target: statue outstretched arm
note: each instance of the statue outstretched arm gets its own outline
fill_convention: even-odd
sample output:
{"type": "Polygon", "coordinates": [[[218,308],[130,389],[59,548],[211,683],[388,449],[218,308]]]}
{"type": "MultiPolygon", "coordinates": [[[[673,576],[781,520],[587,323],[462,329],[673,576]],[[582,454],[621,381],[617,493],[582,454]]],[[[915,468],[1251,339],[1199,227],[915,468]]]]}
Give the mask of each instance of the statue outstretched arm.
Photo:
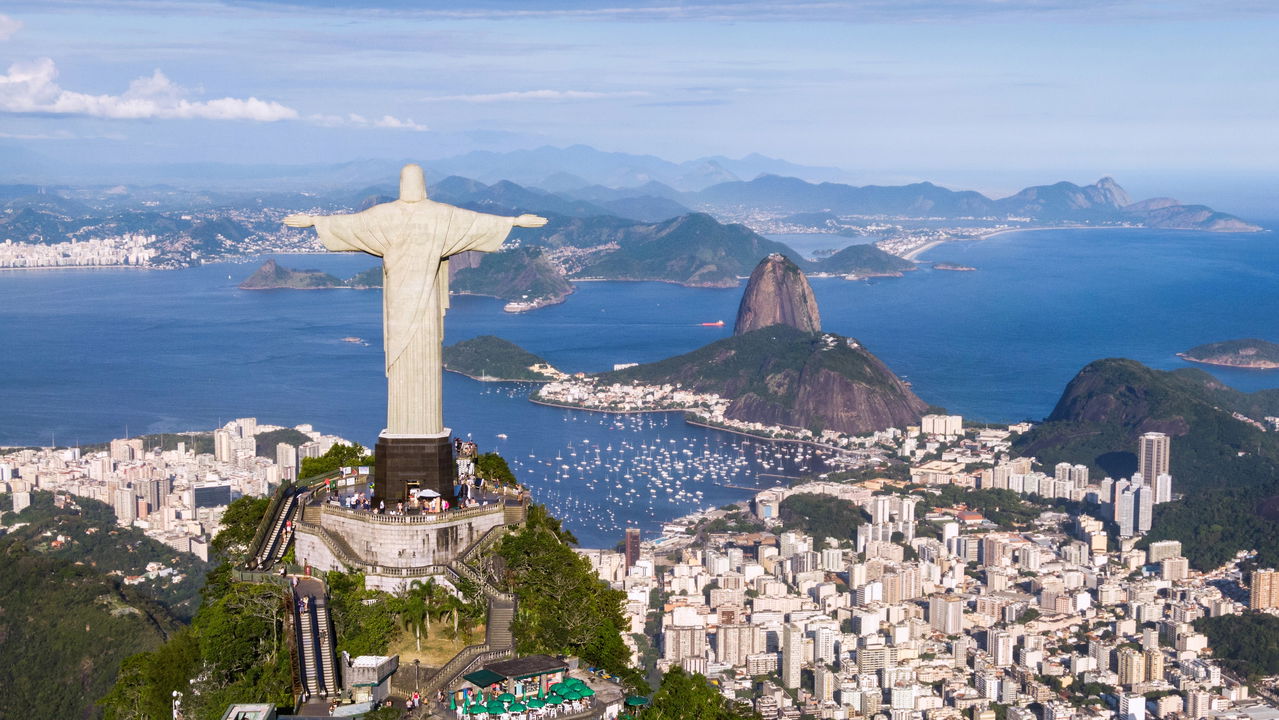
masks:
{"type": "Polygon", "coordinates": [[[364,212],[346,215],[316,216],[301,214],[288,215],[283,221],[286,226],[298,228],[315,227],[320,240],[329,251],[360,251],[379,256],[383,256],[385,248],[382,233],[376,232],[376,228],[370,228],[363,217],[364,212]]]}
{"type": "Polygon", "coordinates": [[[513,225],[517,227],[534,228],[545,226],[548,221],[545,217],[531,214],[523,214],[513,219],[513,225]]]}
{"type": "Polygon", "coordinates": [[[443,206],[449,208],[448,233],[440,256],[446,257],[465,251],[494,252],[500,250],[512,227],[540,227],[546,224],[546,219],[535,215],[524,214],[517,217],[501,216],[477,212],[451,206],[443,206]]]}

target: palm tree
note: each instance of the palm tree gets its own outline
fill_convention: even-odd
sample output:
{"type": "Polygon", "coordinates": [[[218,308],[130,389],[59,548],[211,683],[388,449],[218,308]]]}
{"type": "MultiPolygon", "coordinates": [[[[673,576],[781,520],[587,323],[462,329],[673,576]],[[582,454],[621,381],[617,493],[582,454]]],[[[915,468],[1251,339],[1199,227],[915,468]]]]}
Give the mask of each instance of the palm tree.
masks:
{"type": "Polygon", "coordinates": [[[440,596],[446,593],[436,583],[434,578],[428,578],[424,584],[421,580],[413,580],[407,590],[399,617],[401,623],[406,630],[411,629],[415,634],[417,650],[421,651],[420,643],[423,636],[429,637],[431,619],[439,616],[438,603],[440,596]]]}

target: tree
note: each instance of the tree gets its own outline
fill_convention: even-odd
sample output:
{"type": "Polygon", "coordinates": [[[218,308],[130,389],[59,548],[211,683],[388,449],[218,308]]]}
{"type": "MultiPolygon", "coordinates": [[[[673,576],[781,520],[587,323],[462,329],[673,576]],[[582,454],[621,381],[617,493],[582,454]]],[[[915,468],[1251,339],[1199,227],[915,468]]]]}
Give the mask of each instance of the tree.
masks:
{"type": "Polygon", "coordinates": [[[700,674],[691,675],[676,665],[664,675],[659,689],[652,697],[651,705],[643,713],[646,720],[733,720],[757,717],[749,708],[738,704],[732,704],[709,685],[705,677],[700,674]]]}
{"type": "Polygon", "coordinates": [[[303,458],[299,478],[310,478],[336,471],[340,467],[363,466],[370,466],[374,464],[374,456],[367,455],[364,447],[358,443],[348,445],[339,443],[334,445],[323,455],[317,458],[303,458]]]}
{"type": "Polygon", "coordinates": [[[491,452],[479,455],[475,462],[477,474],[491,482],[498,485],[515,486],[518,482],[505,459],[496,453],[491,452]]]}
{"type": "Polygon", "coordinates": [[[518,612],[513,624],[518,653],[578,654],[589,664],[603,667],[636,687],[644,683],[639,673],[629,666],[629,651],[621,639],[627,625],[622,613],[625,594],[610,588],[591,570],[589,561],[575,553],[567,542],[572,538],[541,506],[530,507],[524,528],[503,538],[495,551],[505,564],[503,584],[518,596],[518,612]]]}
{"type": "Polygon", "coordinates": [[[252,550],[251,546],[259,526],[270,505],[270,498],[244,496],[233,501],[228,505],[222,517],[222,529],[210,542],[217,556],[236,565],[243,562],[252,550]]]}

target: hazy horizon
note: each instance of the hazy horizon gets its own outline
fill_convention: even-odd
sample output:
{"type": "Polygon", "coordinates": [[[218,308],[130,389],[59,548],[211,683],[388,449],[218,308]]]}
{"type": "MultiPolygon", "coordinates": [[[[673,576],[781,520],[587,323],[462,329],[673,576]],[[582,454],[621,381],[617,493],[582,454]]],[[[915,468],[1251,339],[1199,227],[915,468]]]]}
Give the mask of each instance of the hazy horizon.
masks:
{"type": "Polygon", "coordinates": [[[1221,3],[950,0],[777,3],[738,1],[665,4],[643,0],[605,5],[577,0],[408,3],[404,2],[248,0],[94,2],[90,0],[16,0],[0,18],[0,158],[9,166],[144,166],[174,163],[325,164],[371,158],[432,160],[468,152],[585,144],[606,151],[655,155],[676,162],[707,156],[760,154],[804,165],[841,167],[852,184],[899,184],[923,180],[1000,197],[1035,184],[1114,177],[1136,197],[1167,195],[1248,216],[1279,217],[1279,141],[1273,129],[1279,108],[1279,49],[1270,41],[1279,25],[1279,9],[1246,0],[1221,3]]]}

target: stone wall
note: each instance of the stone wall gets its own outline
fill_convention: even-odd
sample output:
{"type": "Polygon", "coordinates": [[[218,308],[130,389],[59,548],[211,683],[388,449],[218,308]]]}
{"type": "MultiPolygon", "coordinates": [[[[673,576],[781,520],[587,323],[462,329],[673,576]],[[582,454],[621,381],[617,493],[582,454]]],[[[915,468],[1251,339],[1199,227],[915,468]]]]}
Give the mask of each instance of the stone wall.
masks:
{"type": "Polygon", "coordinates": [[[405,569],[447,564],[489,530],[505,523],[504,506],[496,504],[443,513],[432,516],[397,516],[377,515],[327,506],[308,508],[306,523],[300,523],[295,536],[297,561],[304,564],[308,562],[319,570],[340,569],[342,564],[319,535],[307,527],[320,509],[318,521],[328,532],[341,538],[362,564],[393,569],[405,569]]]}

